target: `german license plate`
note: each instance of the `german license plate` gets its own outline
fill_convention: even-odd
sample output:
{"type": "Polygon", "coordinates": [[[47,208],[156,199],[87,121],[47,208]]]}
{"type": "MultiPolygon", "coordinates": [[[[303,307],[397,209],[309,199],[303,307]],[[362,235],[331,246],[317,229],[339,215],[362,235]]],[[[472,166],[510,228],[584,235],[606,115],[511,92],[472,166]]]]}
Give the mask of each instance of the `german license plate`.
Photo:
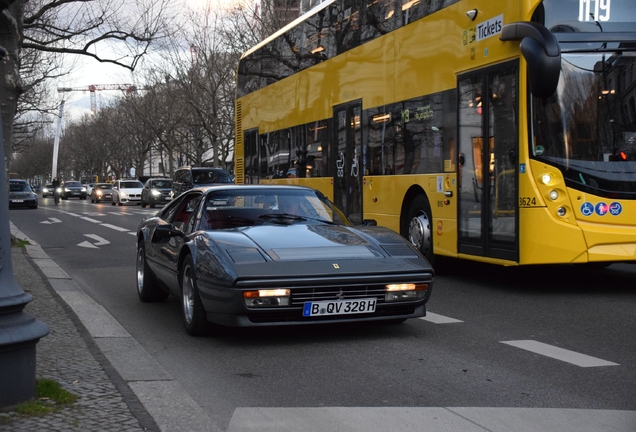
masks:
{"type": "Polygon", "coordinates": [[[20,203],[24,202],[24,200],[18,199],[13,199],[15,200],[11,200],[11,202],[16,203],[20,203]]]}
{"type": "Polygon", "coordinates": [[[303,310],[303,316],[319,316],[340,315],[344,315],[366,313],[371,313],[375,311],[377,300],[372,298],[366,298],[368,299],[345,300],[305,302],[303,310]]]}

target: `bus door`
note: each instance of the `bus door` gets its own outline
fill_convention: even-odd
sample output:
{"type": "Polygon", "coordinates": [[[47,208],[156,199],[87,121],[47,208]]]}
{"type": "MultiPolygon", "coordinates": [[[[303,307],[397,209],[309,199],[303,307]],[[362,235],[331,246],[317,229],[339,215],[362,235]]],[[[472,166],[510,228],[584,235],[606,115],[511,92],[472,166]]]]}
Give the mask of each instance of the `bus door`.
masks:
{"type": "Polygon", "coordinates": [[[334,203],[351,219],[353,223],[358,225],[362,223],[362,201],[361,197],[363,172],[362,165],[363,160],[362,153],[361,102],[357,101],[335,107],[333,111],[335,152],[330,152],[332,166],[330,171],[335,172],[334,179],[334,203]]]}
{"type": "Polygon", "coordinates": [[[458,253],[518,261],[518,219],[517,192],[518,120],[517,115],[518,64],[517,61],[460,76],[458,80],[459,169],[458,232],[458,253]]]}

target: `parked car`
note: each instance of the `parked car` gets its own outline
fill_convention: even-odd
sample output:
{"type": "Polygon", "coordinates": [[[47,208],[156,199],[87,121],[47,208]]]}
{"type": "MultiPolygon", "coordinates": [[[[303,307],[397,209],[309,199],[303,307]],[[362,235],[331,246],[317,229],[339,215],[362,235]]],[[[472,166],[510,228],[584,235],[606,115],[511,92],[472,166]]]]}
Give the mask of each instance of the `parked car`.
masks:
{"type": "Polygon", "coordinates": [[[143,184],[137,180],[118,180],[113,184],[112,191],[112,205],[135,204],[141,204],[141,192],[143,188],[143,184]]]}
{"type": "Polygon", "coordinates": [[[193,167],[187,166],[178,168],[173,177],[171,197],[174,198],[186,191],[195,187],[216,184],[229,184],[234,183],[229,172],[222,168],[204,167],[193,167]]]}
{"type": "Polygon", "coordinates": [[[142,190],[141,201],[141,207],[145,208],[148,204],[152,209],[158,204],[164,204],[170,201],[171,197],[170,193],[172,189],[172,179],[168,178],[151,178],[146,181],[142,190]]]}
{"type": "Polygon", "coordinates": [[[62,190],[60,197],[64,200],[66,200],[69,198],[77,198],[81,200],[85,200],[87,198],[87,194],[85,186],[81,182],[77,181],[67,181],[63,183],[61,190],[62,190]]]}
{"type": "Polygon", "coordinates": [[[52,184],[45,184],[45,185],[42,189],[42,198],[52,197],[53,195],[53,188],[52,184]]]}
{"type": "Polygon", "coordinates": [[[171,294],[181,298],[182,318],[186,331],[192,335],[223,331],[223,326],[250,326],[308,324],[363,321],[401,322],[407,319],[424,316],[433,284],[433,269],[423,255],[401,236],[387,228],[375,226],[374,221],[365,221],[365,226],[356,227],[320,192],[306,187],[265,185],[218,185],[189,190],[168,204],[155,215],[142,221],[137,232],[137,257],[136,270],[138,295],[143,302],[164,301],[171,294]]]}
{"type": "Polygon", "coordinates": [[[26,207],[36,209],[38,206],[38,198],[36,193],[32,189],[26,180],[16,179],[11,179],[9,182],[9,208],[22,207],[26,207]]]}
{"type": "Polygon", "coordinates": [[[112,200],[112,183],[95,183],[90,194],[92,203],[98,203],[104,200],[112,200]]]}

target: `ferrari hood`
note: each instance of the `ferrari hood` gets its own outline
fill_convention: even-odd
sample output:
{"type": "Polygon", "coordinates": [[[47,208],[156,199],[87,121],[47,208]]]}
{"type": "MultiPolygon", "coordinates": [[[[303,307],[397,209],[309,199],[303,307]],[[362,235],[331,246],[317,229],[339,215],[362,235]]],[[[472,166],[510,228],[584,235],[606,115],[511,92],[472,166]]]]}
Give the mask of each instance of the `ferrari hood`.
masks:
{"type": "Polygon", "coordinates": [[[337,256],[344,258],[365,258],[382,257],[369,242],[357,233],[343,226],[323,225],[311,225],[297,224],[286,226],[261,226],[248,229],[244,231],[245,235],[270,256],[271,259],[284,261],[293,260],[328,259],[337,256]]]}
{"type": "Polygon", "coordinates": [[[218,245],[228,253],[236,264],[241,264],[246,260],[250,261],[264,253],[273,261],[297,261],[330,260],[336,257],[343,259],[363,259],[384,258],[388,256],[398,256],[417,259],[417,254],[394,232],[384,228],[374,227],[372,234],[367,234],[365,228],[328,225],[295,224],[283,226],[264,225],[229,231],[218,232],[212,235],[218,245]]]}

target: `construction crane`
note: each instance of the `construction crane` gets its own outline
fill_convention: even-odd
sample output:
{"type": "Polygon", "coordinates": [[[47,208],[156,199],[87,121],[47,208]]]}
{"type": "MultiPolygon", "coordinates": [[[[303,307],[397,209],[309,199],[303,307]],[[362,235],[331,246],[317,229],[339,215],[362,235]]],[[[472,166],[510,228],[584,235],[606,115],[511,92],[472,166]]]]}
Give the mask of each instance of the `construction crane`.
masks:
{"type": "Polygon", "coordinates": [[[137,87],[131,84],[95,84],[93,85],[84,86],[78,87],[58,87],[57,89],[58,93],[66,92],[79,91],[90,91],[90,103],[91,113],[94,114],[96,113],[96,91],[113,90],[117,90],[124,91],[128,93],[136,91],[137,87]]]}
{"type": "MultiPolygon", "coordinates": [[[[96,91],[111,90],[118,90],[130,93],[136,91],[137,87],[131,84],[99,84],[95,85],[91,85],[78,87],[58,87],[57,89],[58,93],[77,91],[90,91],[90,105],[92,114],[96,114],[96,91]]],[[[57,165],[58,159],[59,143],[61,132],[61,125],[65,100],[61,101],[56,132],[54,139],[54,148],[52,166],[52,178],[57,177],[57,165]]]]}

